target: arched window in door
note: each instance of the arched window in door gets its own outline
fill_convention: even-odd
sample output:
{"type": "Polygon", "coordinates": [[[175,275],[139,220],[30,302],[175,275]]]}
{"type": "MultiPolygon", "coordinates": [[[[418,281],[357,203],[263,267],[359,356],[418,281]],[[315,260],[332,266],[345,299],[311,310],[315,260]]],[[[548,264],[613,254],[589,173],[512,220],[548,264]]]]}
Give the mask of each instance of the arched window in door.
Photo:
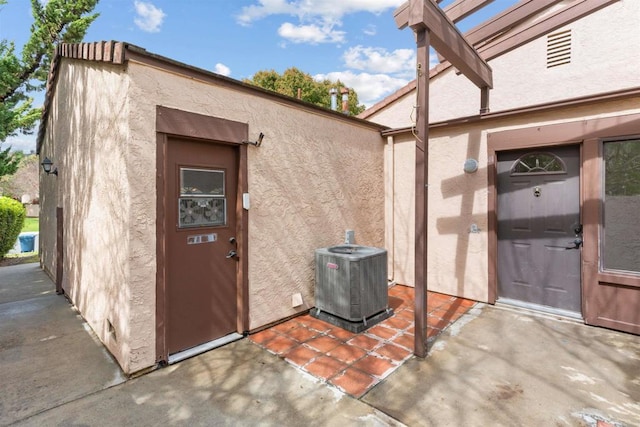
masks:
{"type": "Polygon", "coordinates": [[[511,168],[510,175],[522,175],[545,174],[566,174],[566,166],[563,160],[551,153],[545,152],[532,152],[523,155],[514,162],[511,168]]]}

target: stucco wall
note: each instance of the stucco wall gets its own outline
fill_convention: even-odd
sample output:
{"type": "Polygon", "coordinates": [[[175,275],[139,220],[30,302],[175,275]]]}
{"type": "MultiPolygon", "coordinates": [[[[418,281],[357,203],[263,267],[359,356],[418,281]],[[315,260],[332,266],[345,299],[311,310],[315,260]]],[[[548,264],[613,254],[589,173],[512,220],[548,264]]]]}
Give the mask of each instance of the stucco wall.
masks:
{"type": "Polygon", "coordinates": [[[386,198],[390,210],[386,217],[386,243],[389,253],[389,278],[398,283],[413,286],[414,282],[415,260],[415,144],[412,134],[400,135],[402,136],[391,137],[385,151],[385,159],[387,182],[386,198]]]}
{"type": "MultiPolygon", "coordinates": [[[[528,128],[550,124],[571,122],[636,113],[640,112],[640,97],[626,100],[528,115],[465,126],[440,128],[431,131],[429,143],[429,193],[428,228],[428,257],[427,286],[429,290],[484,301],[488,299],[488,211],[487,138],[488,133],[511,129],[528,128]],[[479,159],[479,170],[472,174],[464,174],[463,165],[467,158],[479,159]],[[479,233],[470,233],[473,223],[479,228],[479,233]]],[[[407,142],[410,134],[393,136],[397,146],[402,147],[394,152],[396,167],[408,169],[414,167],[415,157],[407,142]]],[[[408,253],[408,259],[413,258],[413,229],[406,231],[406,225],[397,220],[394,227],[401,235],[407,235],[407,248],[397,238],[394,242],[395,259],[402,250],[408,253]]],[[[413,198],[414,187],[396,182],[394,186],[394,199],[398,201],[413,198]]],[[[413,286],[413,271],[395,261],[395,277],[407,277],[408,281],[403,283],[413,286]]],[[[395,218],[413,215],[413,206],[395,202],[395,218]]]]}
{"type": "Polygon", "coordinates": [[[628,70],[640,70],[640,33],[637,29],[640,21],[640,2],[633,0],[620,0],[552,33],[571,28],[572,36],[571,63],[546,69],[547,36],[543,36],[520,48],[494,59],[490,64],[494,72],[494,78],[497,83],[495,89],[491,91],[491,111],[499,111],[524,106],[550,102],[640,86],[640,74],[628,70]]]}
{"type": "MultiPolygon", "coordinates": [[[[56,211],[58,204],[59,181],[55,175],[47,175],[39,167],[39,201],[40,205],[39,220],[39,253],[41,266],[52,279],[55,279],[57,262],[56,256],[57,252],[56,211]]],[[[40,162],[46,157],[56,162],[56,167],[59,158],[58,153],[61,151],[56,149],[51,141],[57,138],[58,131],[55,127],[49,126],[41,145],[39,156],[40,162]]],[[[57,107],[54,103],[52,106],[52,114],[56,111],[57,107]]]]}
{"type": "Polygon", "coordinates": [[[409,126],[415,123],[417,114],[414,108],[416,104],[416,95],[415,90],[409,92],[391,104],[369,116],[367,120],[375,123],[379,123],[392,128],[399,128],[409,126]]]}
{"type": "Polygon", "coordinates": [[[429,143],[428,232],[428,254],[427,287],[431,290],[481,301],[487,301],[487,182],[486,133],[479,128],[432,131],[429,143]],[[464,161],[469,158],[477,159],[481,165],[478,171],[472,174],[464,173],[463,168],[464,161]],[[479,229],[480,233],[470,233],[473,225],[479,229]]]}
{"type": "MultiPolygon", "coordinates": [[[[640,69],[640,32],[636,30],[640,21],[640,2],[633,0],[620,0],[581,19],[552,32],[554,33],[568,29],[572,31],[571,63],[551,68],[546,66],[547,39],[544,35],[518,48],[493,59],[488,62],[493,71],[494,86],[490,93],[490,111],[494,112],[636,87],[640,86],[640,73],[629,71],[640,69]]],[[[455,68],[451,67],[431,79],[429,89],[430,93],[429,120],[433,123],[449,120],[454,118],[478,115],[480,107],[480,90],[462,74],[457,74],[455,68]]],[[[410,126],[415,98],[415,89],[397,102],[371,116],[369,120],[393,127],[410,126]]]]}
{"type": "MultiPolygon", "coordinates": [[[[63,287],[88,323],[117,359],[125,372],[134,372],[154,363],[155,337],[146,333],[144,340],[138,339],[137,310],[146,310],[136,298],[136,283],[141,272],[136,259],[133,225],[131,219],[134,203],[131,185],[141,178],[138,172],[127,167],[131,154],[128,127],[128,80],[123,67],[68,60],[62,60],[42,154],[51,155],[59,171],[58,177],[41,177],[45,181],[55,180],[57,185],[57,200],[48,200],[51,196],[50,188],[43,189],[43,209],[48,217],[43,226],[43,246],[55,249],[55,206],[63,207],[64,216],[64,262],[63,287]]],[[[51,256],[46,255],[43,262],[50,268],[55,269],[51,256]]],[[[143,238],[153,241],[155,233],[150,233],[143,238]]],[[[155,277],[155,270],[142,272],[155,277]]]]}
{"type": "MultiPolygon", "coordinates": [[[[131,111],[131,140],[140,142],[140,150],[154,157],[156,144],[155,109],[157,105],[248,123],[250,139],[254,139],[262,131],[265,135],[262,146],[248,148],[248,185],[252,205],[248,213],[249,227],[249,288],[250,328],[254,329],[314,306],[314,249],[344,242],[345,229],[356,230],[356,243],[380,247],[384,246],[384,188],[383,159],[384,141],[377,130],[371,127],[330,118],[325,114],[305,111],[293,105],[266,99],[246,92],[209,84],[172,74],[141,64],[129,62],[129,72],[132,82],[130,94],[132,99],[141,100],[131,111]],[[302,294],[303,306],[292,308],[292,296],[295,292],[302,294]]],[[[140,205],[155,208],[155,181],[151,179],[135,189],[140,205]]],[[[155,259],[155,242],[139,242],[151,258],[155,259]]]]}

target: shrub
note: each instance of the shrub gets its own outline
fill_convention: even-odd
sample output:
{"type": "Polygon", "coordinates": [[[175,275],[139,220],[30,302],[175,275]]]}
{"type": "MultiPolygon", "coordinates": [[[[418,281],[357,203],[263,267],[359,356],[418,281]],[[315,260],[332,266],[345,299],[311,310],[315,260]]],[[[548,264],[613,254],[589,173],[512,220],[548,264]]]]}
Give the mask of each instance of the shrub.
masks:
{"type": "Polygon", "coordinates": [[[12,249],[18,237],[23,226],[26,215],[26,210],[23,205],[19,202],[7,197],[0,197],[0,259],[4,257],[9,250],[12,249]]]}

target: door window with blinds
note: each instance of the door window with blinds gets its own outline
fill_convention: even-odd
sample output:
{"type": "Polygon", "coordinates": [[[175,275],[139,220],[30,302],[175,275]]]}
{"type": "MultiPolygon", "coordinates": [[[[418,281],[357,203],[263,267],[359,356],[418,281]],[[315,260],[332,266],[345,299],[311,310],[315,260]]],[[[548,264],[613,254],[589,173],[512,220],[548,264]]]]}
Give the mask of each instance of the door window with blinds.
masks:
{"type": "Polygon", "coordinates": [[[209,227],[226,225],[227,220],[226,209],[225,180],[225,170],[186,168],[182,167],[179,176],[180,192],[178,200],[178,224],[179,228],[209,227]]]}
{"type": "Polygon", "coordinates": [[[640,139],[605,142],[603,149],[604,179],[602,240],[601,244],[602,266],[604,270],[620,270],[628,272],[640,273],[640,223],[637,216],[640,211],[640,139]]]}

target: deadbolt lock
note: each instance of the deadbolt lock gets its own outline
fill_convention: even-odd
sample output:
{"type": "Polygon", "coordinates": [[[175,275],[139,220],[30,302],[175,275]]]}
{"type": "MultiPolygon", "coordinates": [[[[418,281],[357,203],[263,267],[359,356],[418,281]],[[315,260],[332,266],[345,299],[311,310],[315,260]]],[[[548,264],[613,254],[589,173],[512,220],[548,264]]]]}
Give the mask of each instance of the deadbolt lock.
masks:
{"type": "Polygon", "coordinates": [[[540,197],[541,195],[541,190],[539,186],[536,186],[534,189],[534,196],[536,197],[540,197]]]}

